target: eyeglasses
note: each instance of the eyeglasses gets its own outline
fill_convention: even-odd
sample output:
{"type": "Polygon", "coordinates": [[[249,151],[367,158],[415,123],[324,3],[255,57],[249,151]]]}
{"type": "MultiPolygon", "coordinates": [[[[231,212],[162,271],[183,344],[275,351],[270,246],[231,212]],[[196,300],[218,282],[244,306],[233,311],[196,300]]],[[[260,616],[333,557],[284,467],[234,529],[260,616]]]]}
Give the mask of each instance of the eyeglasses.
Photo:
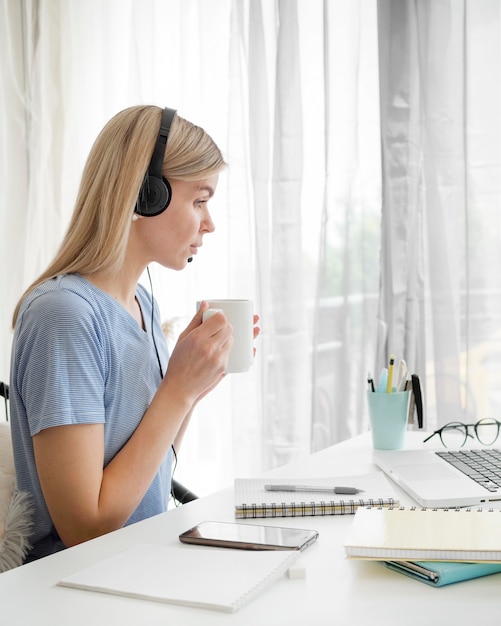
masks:
{"type": "Polygon", "coordinates": [[[498,437],[500,432],[501,422],[493,418],[484,418],[473,424],[466,424],[459,422],[450,422],[434,432],[422,442],[428,441],[434,436],[438,434],[444,447],[463,447],[469,438],[473,439],[473,435],[468,430],[472,428],[478,441],[484,445],[490,445],[494,443],[498,437]]]}

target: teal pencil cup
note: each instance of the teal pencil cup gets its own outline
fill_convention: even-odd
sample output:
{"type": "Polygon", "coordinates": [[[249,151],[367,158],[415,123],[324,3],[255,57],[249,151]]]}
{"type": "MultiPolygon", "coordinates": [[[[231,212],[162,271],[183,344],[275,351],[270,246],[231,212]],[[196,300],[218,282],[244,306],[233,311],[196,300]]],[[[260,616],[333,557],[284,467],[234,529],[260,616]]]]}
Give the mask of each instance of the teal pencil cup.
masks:
{"type": "Polygon", "coordinates": [[[405,442],[405,435],[407,428],[410,391],[388,393],[367,391],[367,396],[370,424],[373,446],[376,449],[389,450],[394,450],[403,449],[405,442]]]}

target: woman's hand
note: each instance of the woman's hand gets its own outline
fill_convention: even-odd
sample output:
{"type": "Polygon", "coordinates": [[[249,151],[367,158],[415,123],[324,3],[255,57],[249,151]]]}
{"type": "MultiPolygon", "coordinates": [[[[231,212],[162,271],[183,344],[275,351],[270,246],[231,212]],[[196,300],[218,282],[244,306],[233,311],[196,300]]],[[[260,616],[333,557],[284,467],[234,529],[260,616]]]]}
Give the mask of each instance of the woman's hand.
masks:
{"type": "MultiPolygon", "coordinates": [[[[193,318],[187,328],[181,334],[169,361],[168,373],[171,366],[177,367],[178,359],[182,359],[183,363],[179,365],[179,375],[186,370],[187,363],[184,359],[192,358],[199,349],[203,356],[197,357],[203,361],[196,364],[192,370],[192,378],[200,375],[200,380],[206,380],[208,384],[196,397],[194,404],[198,402],[219,384],[224,377],[230,350],[233,345],[232,326],[227,321],[224,314],[219,313],[212,316],[202,323],[203,312],[209,308],[207,303],[203,302],[199,310],[193,318]]],[[[255,340],[260,335],[260,329],[257,325],[259,321],[259,315],[253,315],[253,336],[255,340]]],[[[254,348],[254,356],[256,353],[256,348],[254,348]]]]}
{"type": "Polygon", "coordinates": [[[232,327],[223,314],[219,313],[214,315],[202,323],[203,312],[208,308],[208,304],[204,302],[191,321],[187,328],[182,332],[170,357],[168,366],[164,381],[166,385],[176,389],[180,393],[185,393],[193,404],[215,387],[224,377],[230,351],[233,345],[232,327]]]}

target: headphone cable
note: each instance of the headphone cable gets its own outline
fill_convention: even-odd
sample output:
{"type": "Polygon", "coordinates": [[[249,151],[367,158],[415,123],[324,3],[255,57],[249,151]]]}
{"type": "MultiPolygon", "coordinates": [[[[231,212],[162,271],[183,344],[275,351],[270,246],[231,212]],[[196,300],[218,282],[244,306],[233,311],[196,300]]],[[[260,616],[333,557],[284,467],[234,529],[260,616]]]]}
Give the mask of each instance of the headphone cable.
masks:
{"type": "MultiPolygon", "coordinates": [[[[162,380],[164,376],[158,349],[157,347],[154,330],[154,302],[153,285],[151,276],[149,266],[147,266],[147,273],[149,281],[150,286],[151,302],[151,334],[159,368],[161,379],[162,380]]],[[[176,506],[178,506],[175,496],[173,488],[174,474],[177,467],[177,454],[175,449],[174,444],[171,444],[174,460],[173,468],[171,474],[171,495],[176,503],[176,506]]]]}
{"type": "Polygon", "coordinates": [[[161,378],[162,380],[164,376],[158,349],[157,347],[154,330],[154,302],[153,285],[151,276],[149,266],[147,266],[147,273],[149,281],[150,286],[151,302],[151,333],[153,344],[155,351],[159,368],[161,378]]]}

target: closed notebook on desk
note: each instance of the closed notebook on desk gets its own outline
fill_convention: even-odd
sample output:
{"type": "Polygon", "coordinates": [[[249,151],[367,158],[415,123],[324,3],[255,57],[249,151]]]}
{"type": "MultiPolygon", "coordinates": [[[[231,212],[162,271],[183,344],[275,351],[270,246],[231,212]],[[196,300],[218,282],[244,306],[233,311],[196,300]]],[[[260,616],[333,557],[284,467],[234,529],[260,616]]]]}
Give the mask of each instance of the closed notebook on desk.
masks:
{"type": "Polygon", "coordinates": [[[231,612],[239,609],[278,580],[299,557],[300,551],[249,551],[213,548],[169,547],[160,545],[138,544],[115,556],[104,560],[88,568],[62,579],[58,584],[63,586],[173,604],[231,612]]]}
{"type": "Polygon", "coordinates": [[[501,572],[501,563],[478,563],[456,562],[434,561],[385,561],[384,563],[388,568],[435,587],[439,587],[488,575],[501,572]]]}
{"type": "Polygon", "coordinates": [[[235,518],[243,518],[293,517],[354,514],[358,508],[370,505],[386,507],[398,505],[398,496],[383,473],[379,471],[371,474],[356,475],[321,478],[299,478],[235,479],[234,487],[235,499],[235,518]],[[266,491],[265,485],[279,485],[284,483],[296,485],[325,486],[327,492],[312,492],[266,491]],[[345,495],[328,493],[327,489],[335,486],[354,487],[362,491],[356,495],[345,495]]]}
{"type": "Polygon", "coordinates": [[[501,562],[501,511],[489,509],[457,509],[395,508],[385,509],[372,507],[359,509],[354,517],[344,543],[346,555],[350,557],[377,560],[489,562],[501,562]]]}

